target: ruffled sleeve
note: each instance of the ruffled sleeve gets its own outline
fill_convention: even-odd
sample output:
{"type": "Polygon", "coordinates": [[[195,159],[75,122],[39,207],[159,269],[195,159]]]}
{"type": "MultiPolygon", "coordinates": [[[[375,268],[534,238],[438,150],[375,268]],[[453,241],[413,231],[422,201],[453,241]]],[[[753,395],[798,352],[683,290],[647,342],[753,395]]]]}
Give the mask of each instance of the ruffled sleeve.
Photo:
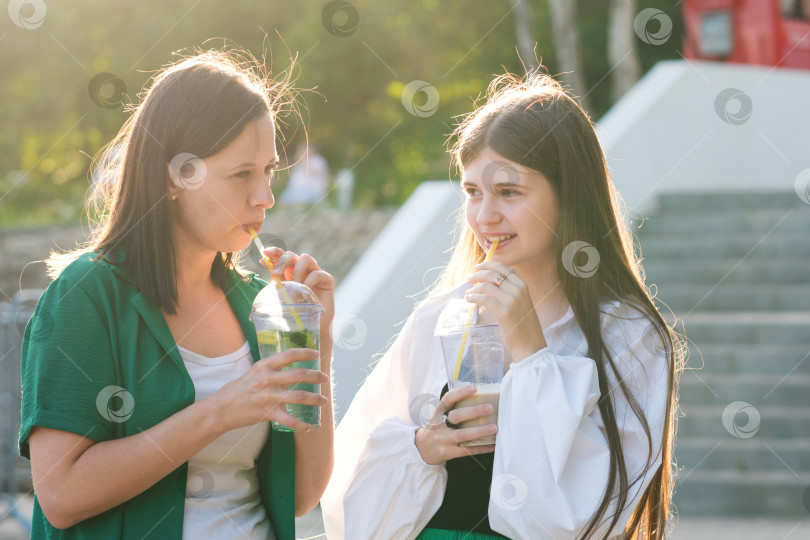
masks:
{"type": "Polygon", "coordinates": [[[328,540],[359,539],[401,540],[415,538],[439,508],[446,488],[447,474],[445,467],[426,464],[415,445],[415,432],[418,426],[433,410],[438,401],[440,388],[446,378],[436,369],[434,340],[425,338],[433,335],[432,317],[421,317],[419,309],[409,319],[398,338],[359,390],[336,431],[334,472],[321,502],[328,540]],[[418,373],[417,380],[412,380],[411,373],[418,373]]]}
{"type": "MultiPolygon", "coordinates": [[[[573,539],[583,532],[602,499],[607,485],[610,455],[605,429],[598,406],[600,395],[596,364],[592,359],[582,356],[559,354],[547,347],[511,367],[502,383],[493,474],[488,512],[492,529],[513,539],[573,539]]],[[[667,358],[660,346],[650,347],[659,339],[652,323],[645,319],[617,320],[612,329],[603,335],[620,374],[643,410],[652,435],[651,465],[647,466],[649,448],[646,434],[608,368],[608,377],[630,483],[646,470],[641,480],[631,487],[626,505],[611,535],[618,535],[626,525],[643,491],[647,488],[661,461],[660,450],[666,411],[668,380],[667,358]]],[[[603,518],[611,518],[616,513],[615,500],[603,518]]],[[[604,524],[595,537],[604,537],[608,526],[604,524]]]]}

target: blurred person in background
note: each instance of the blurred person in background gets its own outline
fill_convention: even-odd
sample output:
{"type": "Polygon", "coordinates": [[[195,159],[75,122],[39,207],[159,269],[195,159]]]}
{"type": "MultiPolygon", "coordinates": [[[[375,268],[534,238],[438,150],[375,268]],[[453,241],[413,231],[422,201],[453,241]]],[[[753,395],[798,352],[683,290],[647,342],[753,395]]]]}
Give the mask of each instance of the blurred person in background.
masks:
{"type": "Polygon", "coordinates": [[[286,188],[281,194],[280,203],[287,205],[314,205],[323,200],[327,193],[330,181],[330,175],[327,160],[317,152],[317,147],[313,144],[300,143],[296,150],[295,164],[291,167],[289,180],[286,188]]]}

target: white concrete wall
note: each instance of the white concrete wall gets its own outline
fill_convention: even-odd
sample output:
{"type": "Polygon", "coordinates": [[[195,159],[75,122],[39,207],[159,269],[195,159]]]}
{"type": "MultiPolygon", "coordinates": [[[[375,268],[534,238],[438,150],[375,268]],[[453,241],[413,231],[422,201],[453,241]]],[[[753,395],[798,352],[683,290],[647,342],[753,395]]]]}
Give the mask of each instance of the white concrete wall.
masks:
{"type": "Polygon", "coordinates": [[[348,407],[357,389],[370,372],[373,363],[378,360],[411,312],[417,300],[424,298],[427,290],[438,278],[441,270],[449,262],[452,237],[461,200],[459,188],[448,180],[423,182],[399,210],[341,283],[336,292],[335,346],[334,363],[336,418],[340,419],[348,407]]]}
{"type": "Polygon", "coordinates": [[[658,64],[598,122],[598,131],[615,184],[629,208],[648,214],[654,207],[656,196],[663,192],[688,191],[720,191],[731,189],[793,191],[796,178],[801,171],[810,167],[810,71],[703,62],[668,61],[658,64]],[[741,100],[718,101],[718,96],[728,88],[736,88],[750,98],[750,116],[742,123],[746,110],[740,110],[741,100]],[[741,123],[734,125],[721,119],[724,110],[731,115],[741,115],[741,123]]]}

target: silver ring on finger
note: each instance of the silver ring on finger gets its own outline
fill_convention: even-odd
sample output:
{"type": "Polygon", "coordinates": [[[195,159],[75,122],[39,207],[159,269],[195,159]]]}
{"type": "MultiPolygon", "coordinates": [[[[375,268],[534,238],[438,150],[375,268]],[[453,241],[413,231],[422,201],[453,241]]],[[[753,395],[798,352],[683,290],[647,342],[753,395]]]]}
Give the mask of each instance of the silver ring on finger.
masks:
{"type": "Polygon", "coordinates": [[[510,268],[508,272],[503,276],[503,280],[505,280],[513,273],[515,273],[515,269],[511,268],[510,268]]]}
{"type": "Polygon", "coordinates": [[[499,274],[496,279],[495,281],[495,285],[498,287],[500,287],[502,283],[506,278],[506,276],[502,275],[499,274]]]}

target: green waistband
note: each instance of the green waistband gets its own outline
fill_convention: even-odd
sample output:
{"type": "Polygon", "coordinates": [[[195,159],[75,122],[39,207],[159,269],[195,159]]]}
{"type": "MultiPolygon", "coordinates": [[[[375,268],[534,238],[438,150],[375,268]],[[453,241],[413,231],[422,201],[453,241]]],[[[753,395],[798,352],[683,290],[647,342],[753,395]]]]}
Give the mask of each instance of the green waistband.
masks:
{"type": "Polygon", "coordinates": [[[425,529],[417,536],[416,540],[502,540],[502,537],[493,536],[488,534],[474,532],[437,529],[425,529]]]}

